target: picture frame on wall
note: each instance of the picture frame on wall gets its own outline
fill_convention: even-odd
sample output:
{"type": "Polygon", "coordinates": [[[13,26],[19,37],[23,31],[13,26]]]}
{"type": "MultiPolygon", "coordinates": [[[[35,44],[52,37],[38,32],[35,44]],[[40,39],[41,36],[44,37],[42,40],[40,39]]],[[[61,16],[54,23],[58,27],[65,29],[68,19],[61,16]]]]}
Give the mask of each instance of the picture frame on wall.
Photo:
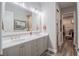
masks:
{"type": "Polygon", "coordinates": [[[27,29],[26,22],[27,21],[17,20],[15,18],[14,23],[14,30],[26,30],[27,29]]]}

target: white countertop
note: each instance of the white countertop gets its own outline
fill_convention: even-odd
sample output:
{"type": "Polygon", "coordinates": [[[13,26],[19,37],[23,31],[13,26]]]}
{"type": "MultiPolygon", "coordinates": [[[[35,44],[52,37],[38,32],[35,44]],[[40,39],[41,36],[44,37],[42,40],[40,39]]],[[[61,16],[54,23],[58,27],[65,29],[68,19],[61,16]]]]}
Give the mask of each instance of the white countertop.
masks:
{"type": "Polygon", "coordinates": [[[16,45],[21,44],[25,42],[31,41],[37,39],[48,35],[48,33],[40,33],[38,34],[25,36],[23,38],[23,36],[19,38],[21,39],[16,39],[10,40],[12,39],[7,40],[3,40],[2,43],[2,49],[8,48],[16,45]]]}

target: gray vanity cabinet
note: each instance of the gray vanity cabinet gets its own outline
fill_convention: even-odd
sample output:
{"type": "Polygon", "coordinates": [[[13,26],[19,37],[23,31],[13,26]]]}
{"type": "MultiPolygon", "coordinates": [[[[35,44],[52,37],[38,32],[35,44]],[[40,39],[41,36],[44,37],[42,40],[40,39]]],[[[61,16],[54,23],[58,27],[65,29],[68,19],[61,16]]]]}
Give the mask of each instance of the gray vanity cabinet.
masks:
{"type": "Polygon", "coordinates": [[[31,54],[31,42],[26,42],[24,43],[19,45],[19,56],[30,56],[31,54]]]}
{"type": "Polygon", "coordinates": [[[7,48],[3,50],[3,55],[6,56],[30,56],[31,54],[31,45],[30,47],[31,43],[30,45],[31,42],[26,42],[28,43],[25,43],[12,47],[7,48]]]}
{"type": "Polygon", "coordinates": [[[11,47],[4,49],[3,50],[3,55],[6,56],[40,56],[47,48],[47,37],[42,37],[31,41],[20,44],[16,46],[11,47]]]}
{"type": "Polygon", "coordinates": [[[32,56],[39,56],[44,52],[43,49],[43,42],[42,38],[37,39],[30,42],[32,42],[31,49],[32,56]]]}

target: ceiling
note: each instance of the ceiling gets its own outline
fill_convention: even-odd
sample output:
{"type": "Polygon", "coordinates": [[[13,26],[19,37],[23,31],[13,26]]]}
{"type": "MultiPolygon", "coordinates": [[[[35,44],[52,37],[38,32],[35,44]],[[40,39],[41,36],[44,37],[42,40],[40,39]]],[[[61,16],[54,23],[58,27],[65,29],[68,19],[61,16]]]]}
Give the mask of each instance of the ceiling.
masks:
{"type": "Polygon", "coordinates": [[[60,8],[64,8],[68,7],[73,6],[77,3],[75,2],[58,2],[58,3],[60,7],[60,8]]]}

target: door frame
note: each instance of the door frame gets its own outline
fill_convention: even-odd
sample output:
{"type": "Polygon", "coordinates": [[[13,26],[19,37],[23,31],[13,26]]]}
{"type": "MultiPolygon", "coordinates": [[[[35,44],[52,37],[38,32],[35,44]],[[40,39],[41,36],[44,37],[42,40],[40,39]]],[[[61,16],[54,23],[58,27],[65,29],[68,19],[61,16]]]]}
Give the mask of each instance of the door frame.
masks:
{"type": "MultiPolygon", "coordinates": [[[[76,32],[77,32],[77,24],[76,23],[77,23],[76,14],[75,14],[75,11],[70,12],[66,13],[67,15],[68,13],[73,13],[73,19],[74,19],[74,40],[76,40],[76,35],[78,34],[76,32]]],[[[62,24],[62,32],[63,32],[63,24],[62,24]]],[[[63,20],[63,15],[62,15],[62,20],[63,20]]],[[[76,42],[73,42],[74,44],[76,44],[76,42]]],[[[62,38],[63,39],[63,37],[62,38]]],[[[64,14],[65,14],[65,13],[64,14]]],[[[63,35],[62,36],[63,36],[63,35]]]]}
{"type": "MultiPolygon", "coordinates": [[[[74,45],[76,43],[76,48],[75,48],[77,52],[77,49],[78,49],[78,37],[77,37],[78,36],[78,33],[77,32],[79,31],[77,29],[78,29],[78,26],[77,26],[78,25],[78,22],[77,21],[79,21],[77,20],[77,4],[76,4],[73,12],[73,16],[74,16],[75,22],[74,24],[75,26],[74,26],[74,40],[75,40],[74,45]]],[[[63,43],[63,36],[62,35],[63,35],[63,24],[62,24],[62,31],[59,32],[60,34],[57,33],[57,36],[56,37],[58,37],[60,35],[60,37],[61,39],[57,39],[57,50],[58,50],[58,47],[59,46],[58,43],[60,42],[58,40],[62,41],[61,44],[63,43]]],[[[60,19],[57,19],[57,21],[63,20],[63,16],[61,10],[60,10],[60,19]]],[[[59,25],[60,25],[60,22],[56,22],[59,23],[59,25]]],[[[60,30],[59,28],[58,30],[60,30]]],[[[56,14],[57,15],[57,14],[56,14]]],[[[57,27],[57,26],[56,26],[57,27]]],[[[61,26],[60,26],[61,27],[61,26]]],[[[57,28],[56,28],[57,29],[57,28]]]]}
{"type": "MultiPolygon", "coordinates": [[[[76,52],[77,50],[78,45],[77,40],[78,42],[77,37],[77,17],[76,13],[77,15],[76,10],[73,11],[68,13],[73,13],[74,25],[74,39],[73,43],[75,46],[76,52]]],[[[62,25],[62,43],[63,41],[63,23],[62,25]]],[[[62,16],[62,21],[63,19],[63,14],[62,16]]]]}

